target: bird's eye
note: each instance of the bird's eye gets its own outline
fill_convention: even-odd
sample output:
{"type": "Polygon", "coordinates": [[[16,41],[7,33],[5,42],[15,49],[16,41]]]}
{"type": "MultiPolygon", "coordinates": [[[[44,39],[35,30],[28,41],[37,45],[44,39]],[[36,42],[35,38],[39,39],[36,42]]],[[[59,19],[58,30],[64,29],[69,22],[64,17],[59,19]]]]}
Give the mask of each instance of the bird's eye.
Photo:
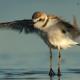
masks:
{"type": "Polygon", "coordinates": [[[39,21],[44,21],[44,19],[39,19],[39,21]]]}
{"type": "Polygon", "coordinates": [[[64,30],[62,30],[62,33],[66,33],[66,31],[64,30]]]}

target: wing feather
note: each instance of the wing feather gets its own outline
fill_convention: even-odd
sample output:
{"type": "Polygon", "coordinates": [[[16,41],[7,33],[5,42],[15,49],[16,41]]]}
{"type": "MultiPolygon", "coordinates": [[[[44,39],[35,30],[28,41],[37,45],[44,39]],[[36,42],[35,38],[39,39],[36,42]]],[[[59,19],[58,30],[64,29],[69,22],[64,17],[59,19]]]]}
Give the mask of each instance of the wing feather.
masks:
{"type": "Polygon", "coordinates": [[[17,31],[22,32],[24,30],[26,33],[35,32],[36,29],[33,27],[33,21],[32,20],[28,20],[24,19],[26,20],[19,20],[8,22],[6,22],[0,23],[0,28],[2,29],[6,29],[19,30],[17,31]]]}
{"type": "Polygon", "coordinates": [[[74,38],[78,37],[79,35],[80,37],[80,31],[78,27],[74,27],[73,25],[68,22],[62,20],[57,24],[59,25],[61,30],[62,30],[62,32],[66,34],[68,31],[69,35],[70,35],[74,38]]]}

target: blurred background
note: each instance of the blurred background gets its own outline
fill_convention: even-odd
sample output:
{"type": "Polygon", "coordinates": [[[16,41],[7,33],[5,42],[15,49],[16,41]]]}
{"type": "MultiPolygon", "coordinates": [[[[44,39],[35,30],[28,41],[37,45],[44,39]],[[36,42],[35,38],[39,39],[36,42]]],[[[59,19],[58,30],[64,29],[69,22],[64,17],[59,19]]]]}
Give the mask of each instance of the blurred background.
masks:
{"type": "MultiPolygon", "coordinates": [[[[18,69],[35,70],[43,70],[48,71],[49,69],[49,52],[48,48],[45,44],[37,35],[33,34],[28,34],[28,35],[23,32],[21,33],[15,31],[7,30],[0,30],[0,69],[1,71],[7,69],[18,69]]],[[[80,24],[80,1],[78,0],[0,0],[0,22],[13,21],[15,20],[30,19],[32,18],[32,14],[36,11],[43,11],[47,13],[48,14],[54,14],[60,16],[65,20],[70,22],[71,24],[72,22],[73,15],[75,15],[77,19],[79,26],[80,24]]],[[[67,49],[62,51],[62,68],[63,70],[61,71],[64,71],[68,69],[78,69],[79,72],[80,66],[80,47],[72,47],[74,48],[67,49]]],[[[55,50],[53,51],[54,61],[54,70],[57,71],[57,59],[58,57],[57,50],[55,50]]]]}

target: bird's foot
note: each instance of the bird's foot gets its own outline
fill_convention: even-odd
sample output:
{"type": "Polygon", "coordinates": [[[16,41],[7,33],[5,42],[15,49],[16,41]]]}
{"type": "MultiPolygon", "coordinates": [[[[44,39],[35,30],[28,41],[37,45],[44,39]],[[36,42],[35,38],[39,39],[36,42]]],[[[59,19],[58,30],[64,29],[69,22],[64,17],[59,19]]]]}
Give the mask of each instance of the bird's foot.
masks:
{"type": "Polygon", "coordinates": [[[58,72],[57,76],[61,76],[63,74],[59,73],[58,72]]]}
{"type": "Polygon", "coordinates": [[[58,74],[56,75],[61,76],[61,72],[59,68],[58,70],[58,74]]]}
{"type": "Polygon", "coordinates": [[[51,68],[49,72],[49,76],[51,77],[55,75],[55,73],[52,68],[51,68]]]}

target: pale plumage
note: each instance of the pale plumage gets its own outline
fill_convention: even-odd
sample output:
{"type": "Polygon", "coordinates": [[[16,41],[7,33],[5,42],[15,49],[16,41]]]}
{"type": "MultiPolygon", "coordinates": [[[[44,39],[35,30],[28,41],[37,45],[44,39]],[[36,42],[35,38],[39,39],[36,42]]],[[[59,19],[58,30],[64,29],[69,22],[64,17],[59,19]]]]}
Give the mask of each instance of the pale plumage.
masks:
{"type": "Polygon", "coordinates": [[[79,31],[78,27],[75,26],[77,25],[75,19],[74,21],[74,25],[72,25],[69,23],[63,20],[57,16],[53,15],[53,16],[45,14],[47,13],[41,12],[35,12],[32,17],[32,20],[19,20],[10,22],[0,23],[0,28],[4,28],[8,29],[17,30],[20,32],[24,31],[23,30],[27,33],[33,33],[33,32],[38,34],[48,46],[50,50],[50,70],[49,75],[51,76],[55,74],[52,69],[52,49],[58,49],[59,56],[57,57],[59,57],[58,60],[58,75],[62,74],[61,73],[60,70],[61,54],[61,49],[63,49],[71,47],[75,45],[80,44],[74,40],[80,35],[80,31],[79,31]]]}
{"type": "Polygon", "coordinates": [[[71,47],[75,45],[79,45],[79,43],[74,40],[79,36],[80,36],[80,32],[77,26],[76,28],[76,24],[77,25],[74,17],[74,25],[72,25],[69,23],[63,20],[57,16],[53,15],[53,16],[48,15],[43,12],[37,12],[35,13],[34,13],[32,18],[34,23],[34,27],[40,30],[39,34],[44,41],[48,46],[50,49],[50,70],[49,74],[50,76],[54,75],[54,73],[52,69],[52,49],[56,49],[54,48],[58,49],[58,54],[59,52],[58,59],[58,75],[61,75],[60,65],[61,61],[61,49],[63,49],[71,47]],[[37,15],[40,14],[39,16],[37,15]],[[45,35],[42,35],[43,34],[45,35]]]}
{"type": "MultiPolygon", "coordinates": [[[[75,26],[73,26],[67,22],[65,21],[64,21],[58,17],[56,16],[48,16],[44,13],[41,12],[40,14],[44,14],[39,16],[39,17],[36,15],[40,13],[38,11],[35,15],[34,13],[35,19],[33,16],[33,21],[37,21],[34,23],[34,27],[39,29],[47,34],[46,37],[47,35],[47,40],[46,38],[47,41],[46,42],[52,43],[50,44],[54,46],[52,47],[56,47],[57,49],[57,47],[64,48],[70,47],[74,45],[78,44],[78,43],[74,41],[75,37],[79,35],[77,34],[80,34],[80,33],[77,28],[76,30],[74,27],[75,26]],[[38,21],[41,19],[43,19],[43,21],[38,21]],[[45,23],[47,24],[43,27],[43,26],[45,23]],[[48,22],[46,23],[47,19],[48,19],[48,22]],[[44,17],[48,17],[46,18],[44,17]],[[74,32],[74,36],[73,34],[74,32]]],[[[40,35],[43,37],[45,37],[45,35],[40,35]]]]}

